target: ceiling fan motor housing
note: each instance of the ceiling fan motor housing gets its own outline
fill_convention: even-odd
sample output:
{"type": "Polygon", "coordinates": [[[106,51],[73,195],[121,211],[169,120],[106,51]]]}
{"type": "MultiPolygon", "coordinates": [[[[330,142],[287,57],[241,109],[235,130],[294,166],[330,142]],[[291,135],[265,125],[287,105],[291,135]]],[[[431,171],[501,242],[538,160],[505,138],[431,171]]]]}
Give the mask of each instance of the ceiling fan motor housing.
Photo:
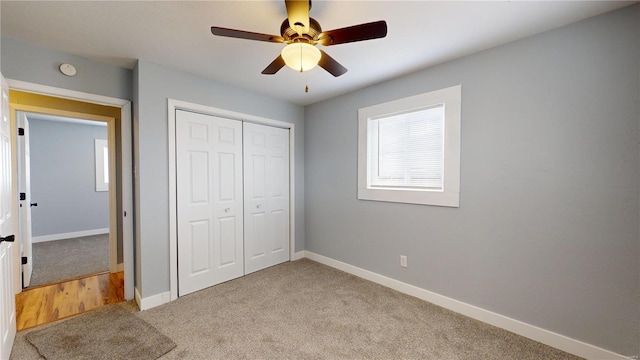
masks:
{"type": "Polygon", "coordinates": [[[317,43],[318,38],[322,31],[320,24],[313,18],[309,18],[309,31],[301,36],[291,27],[288,19],[285,19],[282,24],[280,32],[282,37],[286,43],[301,42],[305,42],[310,43],[314,45],[317,43]]]}

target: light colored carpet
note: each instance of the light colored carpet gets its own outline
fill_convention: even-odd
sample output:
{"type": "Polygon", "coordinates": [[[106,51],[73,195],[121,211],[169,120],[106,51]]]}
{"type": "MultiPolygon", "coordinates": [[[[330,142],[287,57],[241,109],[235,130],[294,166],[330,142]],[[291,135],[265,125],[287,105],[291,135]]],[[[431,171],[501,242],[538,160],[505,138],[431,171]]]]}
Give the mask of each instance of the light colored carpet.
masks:
{"type": "Polygon", "coordinates": [[[26,337],[27,341],[34,345],[42,356],[49,360],[79,360],[83,359],[100,360],[130,359],[145,360],[154,360],[174,348],[176,344],[149,324],[142,320],[124,306],[117,304],[113,306],[107,306],[82,316],[63,321],[49,327],[30,332],[26,337]]]}
{"type": "Polygon", "coordinates": [[[98,235],[37,243],[33,243],[33,271],[31,281],[29,288],[36,286],[57,282],[85,275],[89,275],[109,271],[109,241],[108,234],[102,234],[98,235]]]}
{"type": "MultiPolygon", "coordinates": [[[[159,359],[175,359],[537,359],[579,359],[574,356],[406,295],[309,260],[304,259],[279,265],[180,298],[176,301],[136,314],[175,342],[177,347],[159,359]]],[[[11,360],[39,358],[36,351],[24,339],[24,332],[19,332],[11,360]]]]}

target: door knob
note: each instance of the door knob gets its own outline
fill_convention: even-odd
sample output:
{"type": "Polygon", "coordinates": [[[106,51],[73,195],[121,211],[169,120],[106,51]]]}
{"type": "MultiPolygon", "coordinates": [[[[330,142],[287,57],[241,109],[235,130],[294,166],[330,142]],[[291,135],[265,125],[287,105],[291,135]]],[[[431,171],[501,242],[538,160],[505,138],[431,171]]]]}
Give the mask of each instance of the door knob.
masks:
{"type": "Polygon", "coordinates": [[[230,208],[227,208],[223,211],[228,212],[230,211],[230,208]]]}
{"type": "Polygon", "coordinates": [[[37,202],[35,203],[31,203],[30,205],[31,207],[36,206],[37,208],[38,204],[37,202]]]}
{"type": "Polygon", "coordinates": [[[0,243],[3,242],[13,242],[15,241],[15,237],[14,235],[10,235],[6,237],[0,237],[0,243]]]}
{"type": "Polygon", "coordinates": [[[262,204],[257,204],[257,208],[261,208],[262,204]]]}

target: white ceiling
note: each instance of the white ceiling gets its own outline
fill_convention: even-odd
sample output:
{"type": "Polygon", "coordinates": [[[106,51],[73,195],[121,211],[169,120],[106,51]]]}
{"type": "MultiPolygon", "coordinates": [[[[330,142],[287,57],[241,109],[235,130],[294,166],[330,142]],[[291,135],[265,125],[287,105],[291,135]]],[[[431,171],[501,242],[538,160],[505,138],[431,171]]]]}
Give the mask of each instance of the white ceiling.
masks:
{"type": "Polygon", "coordinates": [[[137,58],[302,105],[309,104],[418,70],[632,4],[633,2],[603,1],[457,1],[313,1],[311,16],[320,22],[324,31],[379,20],[387,20],[388,37],[381,39],[323,47],[325,51],[350,71],[337,79],[319,67],[302,74],[285,67],[273,76],[259,73],[281,52],[282,44],[262,42],[213,36],[210,32],[211,25],[277,35],[286,14],[283,0],[241,1],[43,1],[1,1],[1,34],[45,47],[132,69],[137,58]],[[308,83],[309,93],[303,92],[308,83]]]}

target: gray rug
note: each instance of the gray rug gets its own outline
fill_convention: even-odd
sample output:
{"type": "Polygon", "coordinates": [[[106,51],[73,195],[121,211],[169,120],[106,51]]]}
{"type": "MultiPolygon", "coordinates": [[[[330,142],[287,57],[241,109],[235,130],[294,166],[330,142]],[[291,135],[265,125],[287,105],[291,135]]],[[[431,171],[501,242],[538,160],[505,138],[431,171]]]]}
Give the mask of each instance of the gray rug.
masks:
{"type": "Polygon", "coordinates": [[[95,274],[109,271],[109,234],[98,235],[45,242],[33,243],[33,272],[29,288],[75,278],[81,276],[95,274]]]}
{"type": "Polygon", "coordinates": [[[176,347],[175,343],[146,322],[138,317],[123,305],[115,304],[75,317],[40,330],[33,331],[27,334],[26,338],[45,359],[53,360],[90,359],[123,359],[154,360],[176,347]]]}

